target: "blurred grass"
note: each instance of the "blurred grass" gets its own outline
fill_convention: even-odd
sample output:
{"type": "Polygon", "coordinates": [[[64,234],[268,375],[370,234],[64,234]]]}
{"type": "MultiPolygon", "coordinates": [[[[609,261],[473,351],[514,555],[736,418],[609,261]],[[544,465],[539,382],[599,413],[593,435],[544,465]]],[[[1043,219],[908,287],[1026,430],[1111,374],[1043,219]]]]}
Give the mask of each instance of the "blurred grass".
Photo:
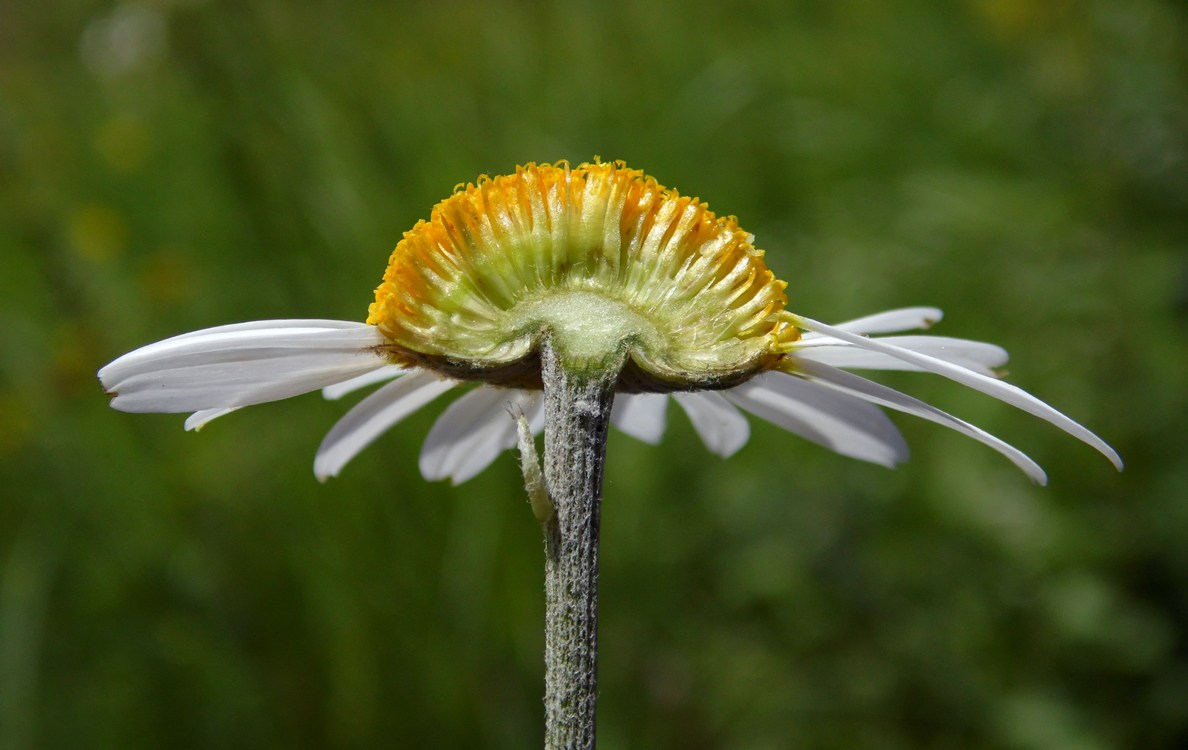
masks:
{"type": "Polygon", "coordinates": [[[312,397],[245,410],[192,436],[171,416],[127,416],[108,410],[93,373],[129,348],[184,330],[263,317],[362,318],[391,246],[457,183],[528,161],[622,159],[742,220],[789,286],[793,309],[830,321],[913,303],[944,307],[943,333],[996,341],[1013,353],[1012,379],[1106,436],[1128,461],[1121,476],[1076,441],[1002,405],[922,377],[887,379],[1020,445],[1050,470],[1051,487],[1035,488],[992,452],[929,425],[900,420],[915,457],[897,472],[853,463],[755,422],[751,444],[727,463],[706,456],[679,415],[658,449],[613,437],[604,511],[601,737],[604,748],[1173,748],[1188,744],[1188,471],[1185,454],[1188,298],[1188,22],[1180,3],[1003,0],[732,4],[702,2],[434,3],[14,2],[0,8],[0,748],[539,746],[542,657],[541,545],[509,457],[461,488],[425,483],[416,472],[416,451],[438,409],[401,424],[326,486],[312,480],[312,451],[344,406],[312,397]]]}

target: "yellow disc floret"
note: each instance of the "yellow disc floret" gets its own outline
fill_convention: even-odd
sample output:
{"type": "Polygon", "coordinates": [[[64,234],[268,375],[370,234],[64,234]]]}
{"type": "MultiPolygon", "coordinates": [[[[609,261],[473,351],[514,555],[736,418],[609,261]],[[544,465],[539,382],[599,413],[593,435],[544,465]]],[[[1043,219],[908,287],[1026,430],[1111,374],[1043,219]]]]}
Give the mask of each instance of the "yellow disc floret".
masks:
{"type": "Polygon", "coordinates": [[[394,251],[367,320],[389,338],[388,355],[396,362],[438,370],[450,376],[524,387],[540,387],[538,348],[544,335],[574,367],[596,366],[615,357],[626,360],[619,387],[629,391],[662,391],[728,387],[774,365],[798,334],[784,314],[785,285],[768,270],[749,236],[731,218],[717,218],[699,199],[682,196],[621,163],[592,163],[573,168],[563,164],[518,167],[515,174],[478,180],[437,205],[430,218],[408,230],[394,251]]]}

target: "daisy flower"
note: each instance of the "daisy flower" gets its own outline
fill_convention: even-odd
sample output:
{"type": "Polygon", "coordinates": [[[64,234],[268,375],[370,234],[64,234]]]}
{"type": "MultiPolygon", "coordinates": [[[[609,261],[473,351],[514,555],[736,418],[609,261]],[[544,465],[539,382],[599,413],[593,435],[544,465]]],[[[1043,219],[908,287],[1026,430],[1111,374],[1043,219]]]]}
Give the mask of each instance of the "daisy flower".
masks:
{"type": "Polygon", "coordinates": [[[396,246],[365,323],[317,319],[273,320],[220,326],[169,338],[124,355],[98,371],[115,409],[131,412],[191,412],[185,428],[194,429],[239,408],[319,390],[331,400],[364,388],[375,387],[334,425],[317,451],[313,469],[320,480],[337,475],[351,459],[393,425],[450,390],[467,390],[443,411],[424,441],[419,466],[426,479],[465,482],[517,443],[517,427],[508,409],[524,413],[533,432],[542,430],[544,411],[541,346],[546,337],[572,372],[618,368],[611,424],[647,444],[661,441],[671,400],[683,411],[709,451],[725,458],[739,450],[750,436],[746,412],[841,454],[890,467],[907,459],[909,449],[884,410],[903,412],[946,426],[999,452],[1039,484],[1047,481],[1042,469],[1018,449],[957,417],[850,370],[916,370],[940,375],[1033,414],[1088,444],[1121,469],[1119,455],[1088,429],[1026,392],[998,378],[1008,354],[995,344],[905,332],[929,328],[941,319],[941,311],[927,306],[897,309],[830,326],[786,309],[785,283],[777,279],[734,217],[716,217],[699,199],[683,196],[621,163],[522,166],[514,173],[463,186],[408,232],[396,246]]]}

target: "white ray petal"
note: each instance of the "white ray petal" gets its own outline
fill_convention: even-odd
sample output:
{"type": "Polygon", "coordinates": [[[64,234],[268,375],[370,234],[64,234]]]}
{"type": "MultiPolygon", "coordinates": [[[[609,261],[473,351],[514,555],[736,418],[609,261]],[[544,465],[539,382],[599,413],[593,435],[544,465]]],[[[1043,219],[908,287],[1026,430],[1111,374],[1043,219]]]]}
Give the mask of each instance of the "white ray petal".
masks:
{"type": "Polygon", "coordinates": [[[749,424],[744,416],[720,394],[712,391],[700,392],[675,392],[671,394],[688,417],[709,451],[724,458],[731,456],[745,445],[749,437],[749,424]]]}
{"type": "Polygon", "coordinates": [[[479,386],[461,396],[450,404],[436,420],[424,440],[419,458],[419,469],[426,480],[435,481],[447,478],[453,472],[448,464],[452,452],[456,445],[474,432],[475,428],[485,423],[493,412],[501,408],[506,401],[508,392],[501,393],[498,389],[479,386]]]}
{"type": "Polygon", "coordinates": [[[825,386],[778,372],[768,372],[725,392],[726,398],[758,417],[844,455],[890,467],[907,460],[910,451],[899,431],[881,410],[858,398],[841,394],[825,386]]]}
{"type": "Polygon", "coordinates": [[[840,323],[835,326],[843,330],[866,335],[890,333],[928,328],[943,319],[943,311],[934,307],[921,306],[896,309],[882,312],[840,323]]]}
{"type": "Polygon", "coordinates": [[[515,444],[516,424],[508,409],[513,406],[529,414],[539,399],[525,391],[480,386],[454,401],[435,422],[424,442],[419,461],[420,472],[428,480],[434,481],[449,478],[458,484],[480,473],[503,451],[515,444]]]}
{"type": "Polygon", "coordinates": [[[205,335],[247,331],[273,329],[311,328],[320,329],[337,329],[346,330],[373,327],[358,321],[349,321],[329,319],[272,319],[266,320],[242,322],[211,327],[177,335],[169,339],[165,339],[157,343],[205,335]]]}
{"type": "MultiPolygon", "coordinates": [[[[450,479],[455,486],[472,478],[488,467],[503,451],[517,447],[517,429],[514,418],[508,407],[516,407],[524,413],[533,436],[540,434],[544,427],[544,406],[542,392],[530,391],[480,388],[483,390],[503,391],[503,397],[496,405],[500,408],[481,419],[474,415],[475,421],[493,426],[492,435],[484,435],[477,446],[469,441],[465,429],[455,432],[456,439],[466,443],[451,451],[449,444],[445,447],[452,455],[445,459],[439,458],[433,460],[445,462],[445,467],[426,472],[424,449],[422,455],[422,475],[431,480],[450,479]],[[510,431],[500,428],[504,424],[512,424],[510,431]]],[[[433,437],[433,442],[442,442],[443,435],[433,437]]],[[[426,448],[430,442],[430,437],[426,437],[426,448]]],[[[433,429],[438,428],[439,419],[433,429]]]]}
{"type": "Polygon", "coordinates": [[[883,385],[819,362],[801,362],[801,372],[807,377],[878,405],[916,416],[952,429],[976,440],[1003,454],[1034,481],[1042,485],[1047,483],[1046,475],[1040,466],[1021,451],[987,432],[931,405],[883,385]]]}
{"type": "MultiPolygon", "coordinates": [[[[502,452],[509,450],[517,445],[517,429],[515,420],[505,407],[509,403],[523,411],[534,434],[543,430],[544,420],[544,407],[542,393],[538,391],[512,391],[512,397],[506,404],[502,415],[511,428],[500,430],[496,438],[482,450],[465,453],[450,476],[453,485],[461,484],[485,470],[502,452]]],[[[495,424],[504,424],[503,420],[498,420],[495,424]]]]}
{"type": "MultiPolygon", "coordinates": [[[[940,359],[973,370],[989,377],[998,377],[993,368],[1004,366],[1010,357],[1004,348],[984,342],[938,336],[914,335],[882,337],[879,341],[940,359]]],[[[810,340],[794,350],[798,358],[810,359],[839,367],[858,369],[901,370],[923,370],[920,366],[889,355],[853,345],[831,337],[822,336],[810,340]]]]}
{"type": "Polygon", "coordinates": [[[453,381],[441,379],[432,373],[421,370],[413,370],[406,375],[381,387],[358,403],[336,423],[320,445],[315,458],[314,471],[320,481],[339,474],[343,466],[387,429],[457,384],[453,381]]]}
{"type": "Polygon", "coordinates": [[[405,367],[389,364],[367,373],[322,389],[323,397],[329,400],[337,400],[348,394],[367,387],[390,380],[408,371],[405,367]]]}
{"type": "MultiPolygon", "coordinates": [[[[303,347],[306,343],[303,337],[313,334],[333,332],[354,333],[370,345],[382,344],[386,341],[377,327],[353,321],[298,319],[284,319],[239,323],[217,326],[181,334],[143,346],[118,358],[100,370],[100,377],[119,377],[124,367],[136,367],[146,360],[155,361],[178,350],[182,353],[193,352],[198,341],[204,342],[208,345],[197,349],[213,349],[232,350],[238,348],[252,348],[264,341],[275,347],[292,346],[303,347]]],[[[331,335],[326,341],[336,341],[331,335]]]]}
{"type": "Polygon", "coordinates": [[[666,415],[668,398],[665,394],[643,393],[639,394],[616,394],[611,417],[612,423],[621,431],[641,441],[654,445],[660,442],[666,427],[666,415]]]}
{"type": "Polygon", "coordinates": [[[195,431],[199,430],[207,424],[215,419],[226,415],[239,409],[239,407],[206,409],[195,412],[187,418],[184,424],[184,429],[188,431],[195,431]]]}
{"type": "Polygon", "coordinates": [[[153,344],[120,357],[99,371],[100,382],[113,397],[111,404],[116,409],[133,412],[182,412],[243,406],[286,398],[347,380],[389,363],[372,349],[384,340],[375,327],[353,325],[349,328],[295,326],[196,332],[153,344]]]}
{"type": "Polygon", "coordinates": [[[1117,453],[1106,443],[1086,428],[1060,412],[1014,385],[988,377],[959,366],[916,352],[886,344],[878,339],[865,338],[819,322],[797,315],[797,324],[807,329],[835,337],[861,347],[885,353],[994,397],[1047,421],[1096,449],[1111,461],[1120,471],[1123,463],[1117,453]]]}

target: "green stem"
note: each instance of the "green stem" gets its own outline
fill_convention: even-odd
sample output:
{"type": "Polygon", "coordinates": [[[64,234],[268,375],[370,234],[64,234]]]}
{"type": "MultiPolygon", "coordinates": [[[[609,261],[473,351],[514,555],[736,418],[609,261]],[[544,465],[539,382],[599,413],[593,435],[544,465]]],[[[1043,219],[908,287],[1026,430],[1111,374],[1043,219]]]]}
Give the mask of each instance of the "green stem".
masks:
{"type": "Polygon", "coordinates": [[[542,368],[545,402],[545,437],[544,484],[555,511],[542,521],[546,543],[546,633],[545,746],[547,750],[594,748],[597,692],[597,590],[601,489],[607,434],[620,365],[578,370],[569,368],[548,340],[542,346],[542,368]]]}

